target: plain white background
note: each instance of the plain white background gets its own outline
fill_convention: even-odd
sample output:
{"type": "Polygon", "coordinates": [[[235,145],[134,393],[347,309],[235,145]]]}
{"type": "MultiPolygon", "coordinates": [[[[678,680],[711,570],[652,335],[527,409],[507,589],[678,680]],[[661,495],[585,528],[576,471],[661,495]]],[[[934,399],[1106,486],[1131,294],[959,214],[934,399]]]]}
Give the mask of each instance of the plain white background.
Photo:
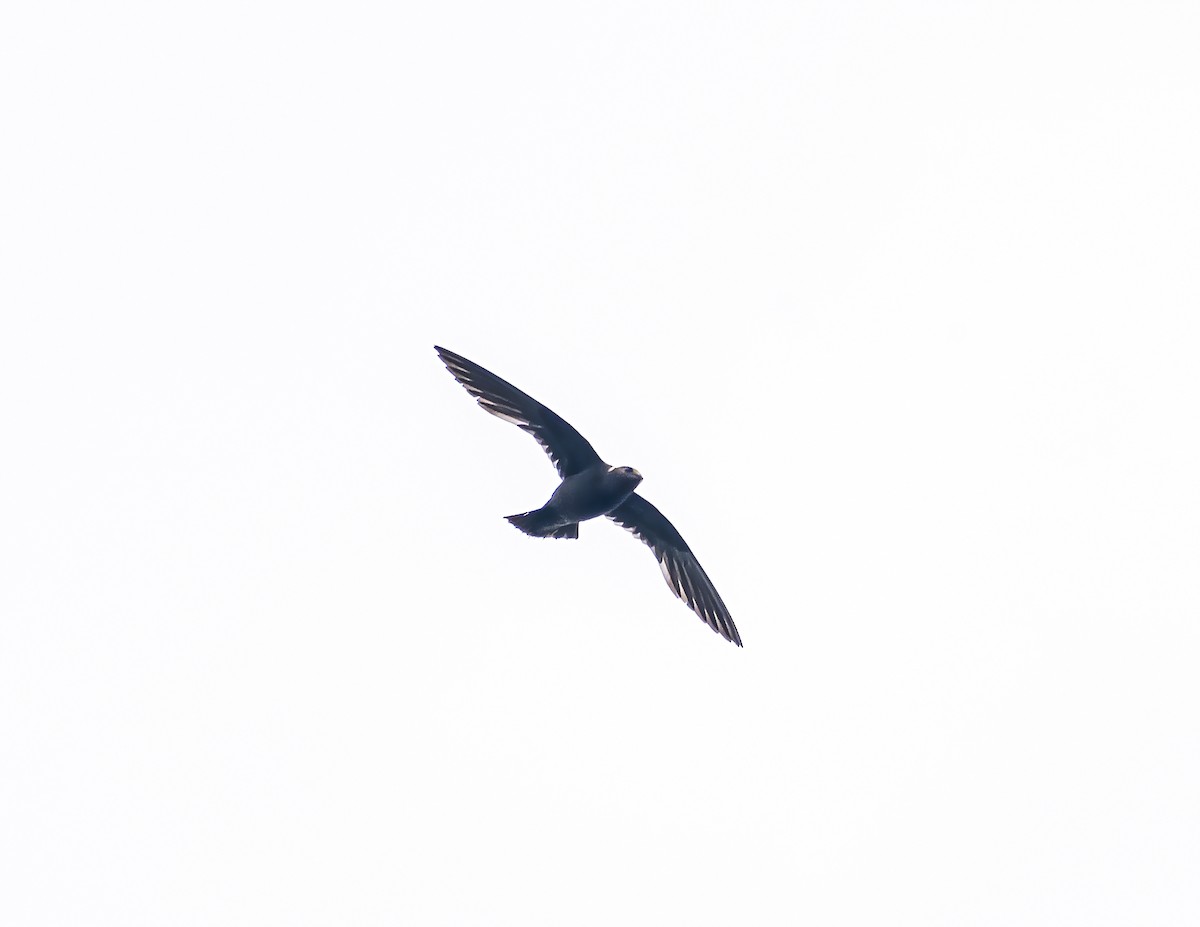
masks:
{"type": "Polygon", "coordinates": [[[1199,571],[1200,223],[1200,14],[1193,3],[92,4],[10,3],[0,22],[0,301],[0,564],[0,922],[13,925],[1094,925],[1200,923],[1199,571]],[[497,371],[574,422],[609,461],[640,468],[645,492],[688,538],[734,613],[747,647],[725,644],[670,595],[649,552],[607,521],[584,524],[578,543],[526,539],[501,519],[544,502],[556,479],[534,441],[478,409],[435,359],[437,342],[497,371]]]}

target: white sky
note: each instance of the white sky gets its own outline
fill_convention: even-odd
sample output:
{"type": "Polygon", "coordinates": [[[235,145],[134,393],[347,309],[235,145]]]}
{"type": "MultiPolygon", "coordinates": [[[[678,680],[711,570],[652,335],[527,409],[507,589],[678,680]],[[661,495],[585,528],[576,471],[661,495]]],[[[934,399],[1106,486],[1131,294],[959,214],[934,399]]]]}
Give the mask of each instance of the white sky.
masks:
{"type": "Polygon", "coordinates": [[[1200,924],[1200,436],[1200,54],[1200,7],[1193,3],[161,4],[12,3],[0,18],[0,427],[5,438],[0,489],[0,922],[10,925],[1049,925],[1200,924]],[[669,593],[649,552],[607,521],[585,524],[577,543],[526,539],[501,519],[544,502],[556,478],[533,440],[480,411],[435,358],[435,341],[486,365],[566,416],[610,462],[639,467],[644,491],[688,538],[733,612],[747,647],[725,644],[669,593]]]}

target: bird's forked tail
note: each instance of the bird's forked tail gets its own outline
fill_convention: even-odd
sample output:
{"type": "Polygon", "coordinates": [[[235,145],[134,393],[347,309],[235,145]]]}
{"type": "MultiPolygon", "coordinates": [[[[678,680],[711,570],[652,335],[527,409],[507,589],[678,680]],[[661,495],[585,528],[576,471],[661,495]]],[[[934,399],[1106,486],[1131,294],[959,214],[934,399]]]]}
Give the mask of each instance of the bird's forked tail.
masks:
{"type": "Polygon", "coordinates": [[[538,537],[565,538],[578,539],[579,523],[562,525],[554,512],[543,508],[528,512],[505,517],[511,524],[527,535],[538,537]]]}

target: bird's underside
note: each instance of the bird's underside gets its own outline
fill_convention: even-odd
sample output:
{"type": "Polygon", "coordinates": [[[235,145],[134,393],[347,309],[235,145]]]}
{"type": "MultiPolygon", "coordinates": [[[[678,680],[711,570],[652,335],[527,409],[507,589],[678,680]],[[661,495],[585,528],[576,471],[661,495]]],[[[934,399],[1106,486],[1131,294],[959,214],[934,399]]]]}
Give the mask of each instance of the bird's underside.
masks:
{"type": "Polygon", "coordinates": [[[715,631],[740,647],[742,640],[726,606],[688,545],[658,509],[634,491],[643,477],[630,467],[611,467],[602,460],[589,443],[564,419],[503,379],[462,356],[435,345],[436,352],[452,374],[486,411],[528,432],[548,454],[562,481],[544,507],[507,518],[522,532],[538,537],[577,538],[579,522],[604,515],[629,531],[652,550],[670,589],[715,631]]]}

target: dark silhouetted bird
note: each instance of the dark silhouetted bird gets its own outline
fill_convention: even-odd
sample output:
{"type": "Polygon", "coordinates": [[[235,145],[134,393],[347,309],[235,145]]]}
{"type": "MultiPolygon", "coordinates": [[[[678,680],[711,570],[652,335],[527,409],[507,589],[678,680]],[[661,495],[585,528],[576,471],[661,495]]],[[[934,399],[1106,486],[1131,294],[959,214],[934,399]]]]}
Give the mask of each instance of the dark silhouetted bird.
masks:
{"type": "Polygon", "coordinates": [[[507,517],[508,521],[525,533],[537,537],[578,538],[579,522],[605,515],[629,531],[651,548],[671,590],[715,631],[739,646],[743,646],[737,628],[715,587],[682,537],[658,509],[634,491],[643,478],[637,470],[626,466],[611,466],[603,461],[585,438],[561,417],[503,379],[467,359],[444,348],[434,346],[445,366],[486,411],[525,430],[542,446],[557,469],[561,482],[547,502],[539,509],[507,517]]]}

